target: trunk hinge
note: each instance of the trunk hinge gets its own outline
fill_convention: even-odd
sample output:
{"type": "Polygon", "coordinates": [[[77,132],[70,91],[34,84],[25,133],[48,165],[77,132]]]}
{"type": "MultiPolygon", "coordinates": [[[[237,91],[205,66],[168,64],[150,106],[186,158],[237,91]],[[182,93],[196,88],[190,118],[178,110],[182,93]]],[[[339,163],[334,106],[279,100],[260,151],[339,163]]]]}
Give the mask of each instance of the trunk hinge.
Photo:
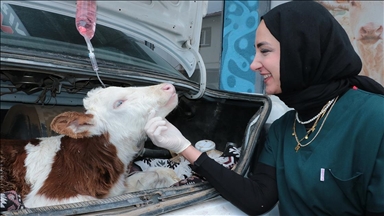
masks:
{"type": "Polygon", "coordinates": [[[186,93],[186,97],[192,99],[198,99],[202,97],[206,89],[206,68],[203,60],[199,52],[192,47],[191,44],[191,40],[187,40],[189,41],[186,41],[185,45],[192,53],[196,59],[196,64],[200,65],[199,66],[200,72],[200,77],[199,92],[195,94],[186,93]]]}

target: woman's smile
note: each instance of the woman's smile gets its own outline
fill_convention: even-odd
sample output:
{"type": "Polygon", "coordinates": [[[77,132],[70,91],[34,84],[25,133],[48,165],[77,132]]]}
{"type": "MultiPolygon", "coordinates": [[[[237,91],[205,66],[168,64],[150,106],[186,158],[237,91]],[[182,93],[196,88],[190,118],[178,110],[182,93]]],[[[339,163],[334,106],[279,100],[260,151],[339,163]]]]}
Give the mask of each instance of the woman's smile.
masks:
{"type": "Polygon", "coordinates": [[[263,76],[264,78],[264,83],[267,83],[270,78],[271,80],[272,76],[271,74],[267,74],[263,76]]]}

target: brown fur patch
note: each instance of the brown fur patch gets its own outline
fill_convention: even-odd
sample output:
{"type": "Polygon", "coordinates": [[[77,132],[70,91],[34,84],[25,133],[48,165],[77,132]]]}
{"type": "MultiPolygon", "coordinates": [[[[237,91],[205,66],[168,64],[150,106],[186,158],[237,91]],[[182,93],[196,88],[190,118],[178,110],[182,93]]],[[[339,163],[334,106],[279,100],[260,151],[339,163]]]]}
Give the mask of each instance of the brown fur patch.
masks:
{"type": "Polygon", "coordinates": [[[83,138],[89,136],[89,131],[85,129],[87,125],[92,125],[91,122],[93,118],[93,114],[88,114],[76,112],[64,112],[55,117],[52,121],[50,126],[53,131],[60,134],[69,136],[69,137],[77,139],[78,138],[83,138]],[[70,127],[70,126],[74,128],[80,128],[79,132],[75,133],[70,127]]]}
{"type": "Polygon", "coordinates": [[[124,173],[124,165],[117,156],[117,151],[115,146],[109,143],[105,136],[93,136],[95,137],[73,139],[69,137],[63,137],[61,140],[61,148],[57,153],[52,166],[52,170],[45,182],[43,186],[38,193],[43,194],[48,198],[59,199],[69,198],[78,195],[86,195],[98,198],[104,198],[108,194],[110,189],[117,181],[120,175],[124,173]]]}
{"type": "Polygon", "coordinates": [[[0,162],[2,171],[1,176],[1,180],[0,184],[1,192],[7,191],[14,190],[24,198],[30,191],[30,185],[27,184],[25,180],[26,170],[24,162],[26,158],[26,154],[25,147],[28,144],[37,145],[41,142],[37,138],[29,141],[23,140],[9,140],[1,139],[0,150],[0,162]]]}

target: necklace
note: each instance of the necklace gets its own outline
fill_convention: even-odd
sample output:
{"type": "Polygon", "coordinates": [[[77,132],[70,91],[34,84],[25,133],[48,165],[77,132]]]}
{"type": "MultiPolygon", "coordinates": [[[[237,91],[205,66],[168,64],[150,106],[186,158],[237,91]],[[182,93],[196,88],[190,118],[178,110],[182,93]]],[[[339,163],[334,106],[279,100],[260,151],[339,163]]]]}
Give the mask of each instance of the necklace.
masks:
{"type": "MultiPolygon", "coordinates": [[[[317,124],[319,120],[320,119],[324,116],[325,112],[323,112],[323,114],[318,116],[316,120],[316,121],[312,127],[303,138],[299,140],[297,136],[295,128],[296,126],[296,119],[294,120],[293,127],[293,133],[292,135],[294,136],[297,143],[297,144],[295,148],[296,153],[300,148],[300,147],[304,147],[307,146],[313,142],[320,132],[328,116],[332,109],[338,98],[337,96],[336,98],[331,101],[334,102],[327,113],[319,129],[315,135],[310,141],[305,144],[301,144],[301,143],[304,139],[308,139],[308,137],[310,134],[310,133],[314,131],[317,124]]],[[[327,107],[330,107],[326,105],[325,107],[329,108],[327,107]]]]}
{"type": "MultiPolygon", "coordinates": [[[[314,132],[316,128],[317,124],[319,120],[320,119],[324,116],[324,112],[323,115],[318,116],[318,117],[315,122],[312,126],[306,133],[306,134],[303,138],[299,140],[298,142],[302,142],[305,138],[307,140],[312,132],[314,132]]],[[[296,126],[296,121],[294,121],[293,130],[293,131],[292,135],[294,136],[296,135],[297,137],[295,128],[296,126]]],[[[298,140],[298,138],[296,139],[298,140]]]]}
{"type": "Polygon", "coordinates": [[[334,102],[335,98],[331,100],[327,102],[327,103],[318,114],[311,119],[307,121],[304,121],[304,122],[300,120],[298,116],[298,112],[296,112],[296,120],[301,124],[306,124],[310,123],[316,119],[318,119],[319,116],[324,114],[331,104],[334,102]]]}

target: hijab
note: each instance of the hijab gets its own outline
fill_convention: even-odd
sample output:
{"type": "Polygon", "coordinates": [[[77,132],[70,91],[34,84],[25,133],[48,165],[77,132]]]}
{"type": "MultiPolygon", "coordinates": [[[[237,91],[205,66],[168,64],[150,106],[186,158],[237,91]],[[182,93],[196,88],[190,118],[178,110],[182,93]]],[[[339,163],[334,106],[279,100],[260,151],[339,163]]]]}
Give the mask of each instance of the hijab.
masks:
{"type": "Polygon", "coordinates": [[[344,29],[326,8],[314,1],[292,1],[275,7],[262,17],[267,27],[271,33],[280,43],[280,77],[282,93],[276,95],[288,106],[295,109],[301,116],[310,118],[317,114],[322,107],[330,100],[344,93],[353,86],[373,93],[384,94],[384,87],[369,77],[359,76],[362,67],[362,63],[358,55],[355,51],[344,29]]]}

